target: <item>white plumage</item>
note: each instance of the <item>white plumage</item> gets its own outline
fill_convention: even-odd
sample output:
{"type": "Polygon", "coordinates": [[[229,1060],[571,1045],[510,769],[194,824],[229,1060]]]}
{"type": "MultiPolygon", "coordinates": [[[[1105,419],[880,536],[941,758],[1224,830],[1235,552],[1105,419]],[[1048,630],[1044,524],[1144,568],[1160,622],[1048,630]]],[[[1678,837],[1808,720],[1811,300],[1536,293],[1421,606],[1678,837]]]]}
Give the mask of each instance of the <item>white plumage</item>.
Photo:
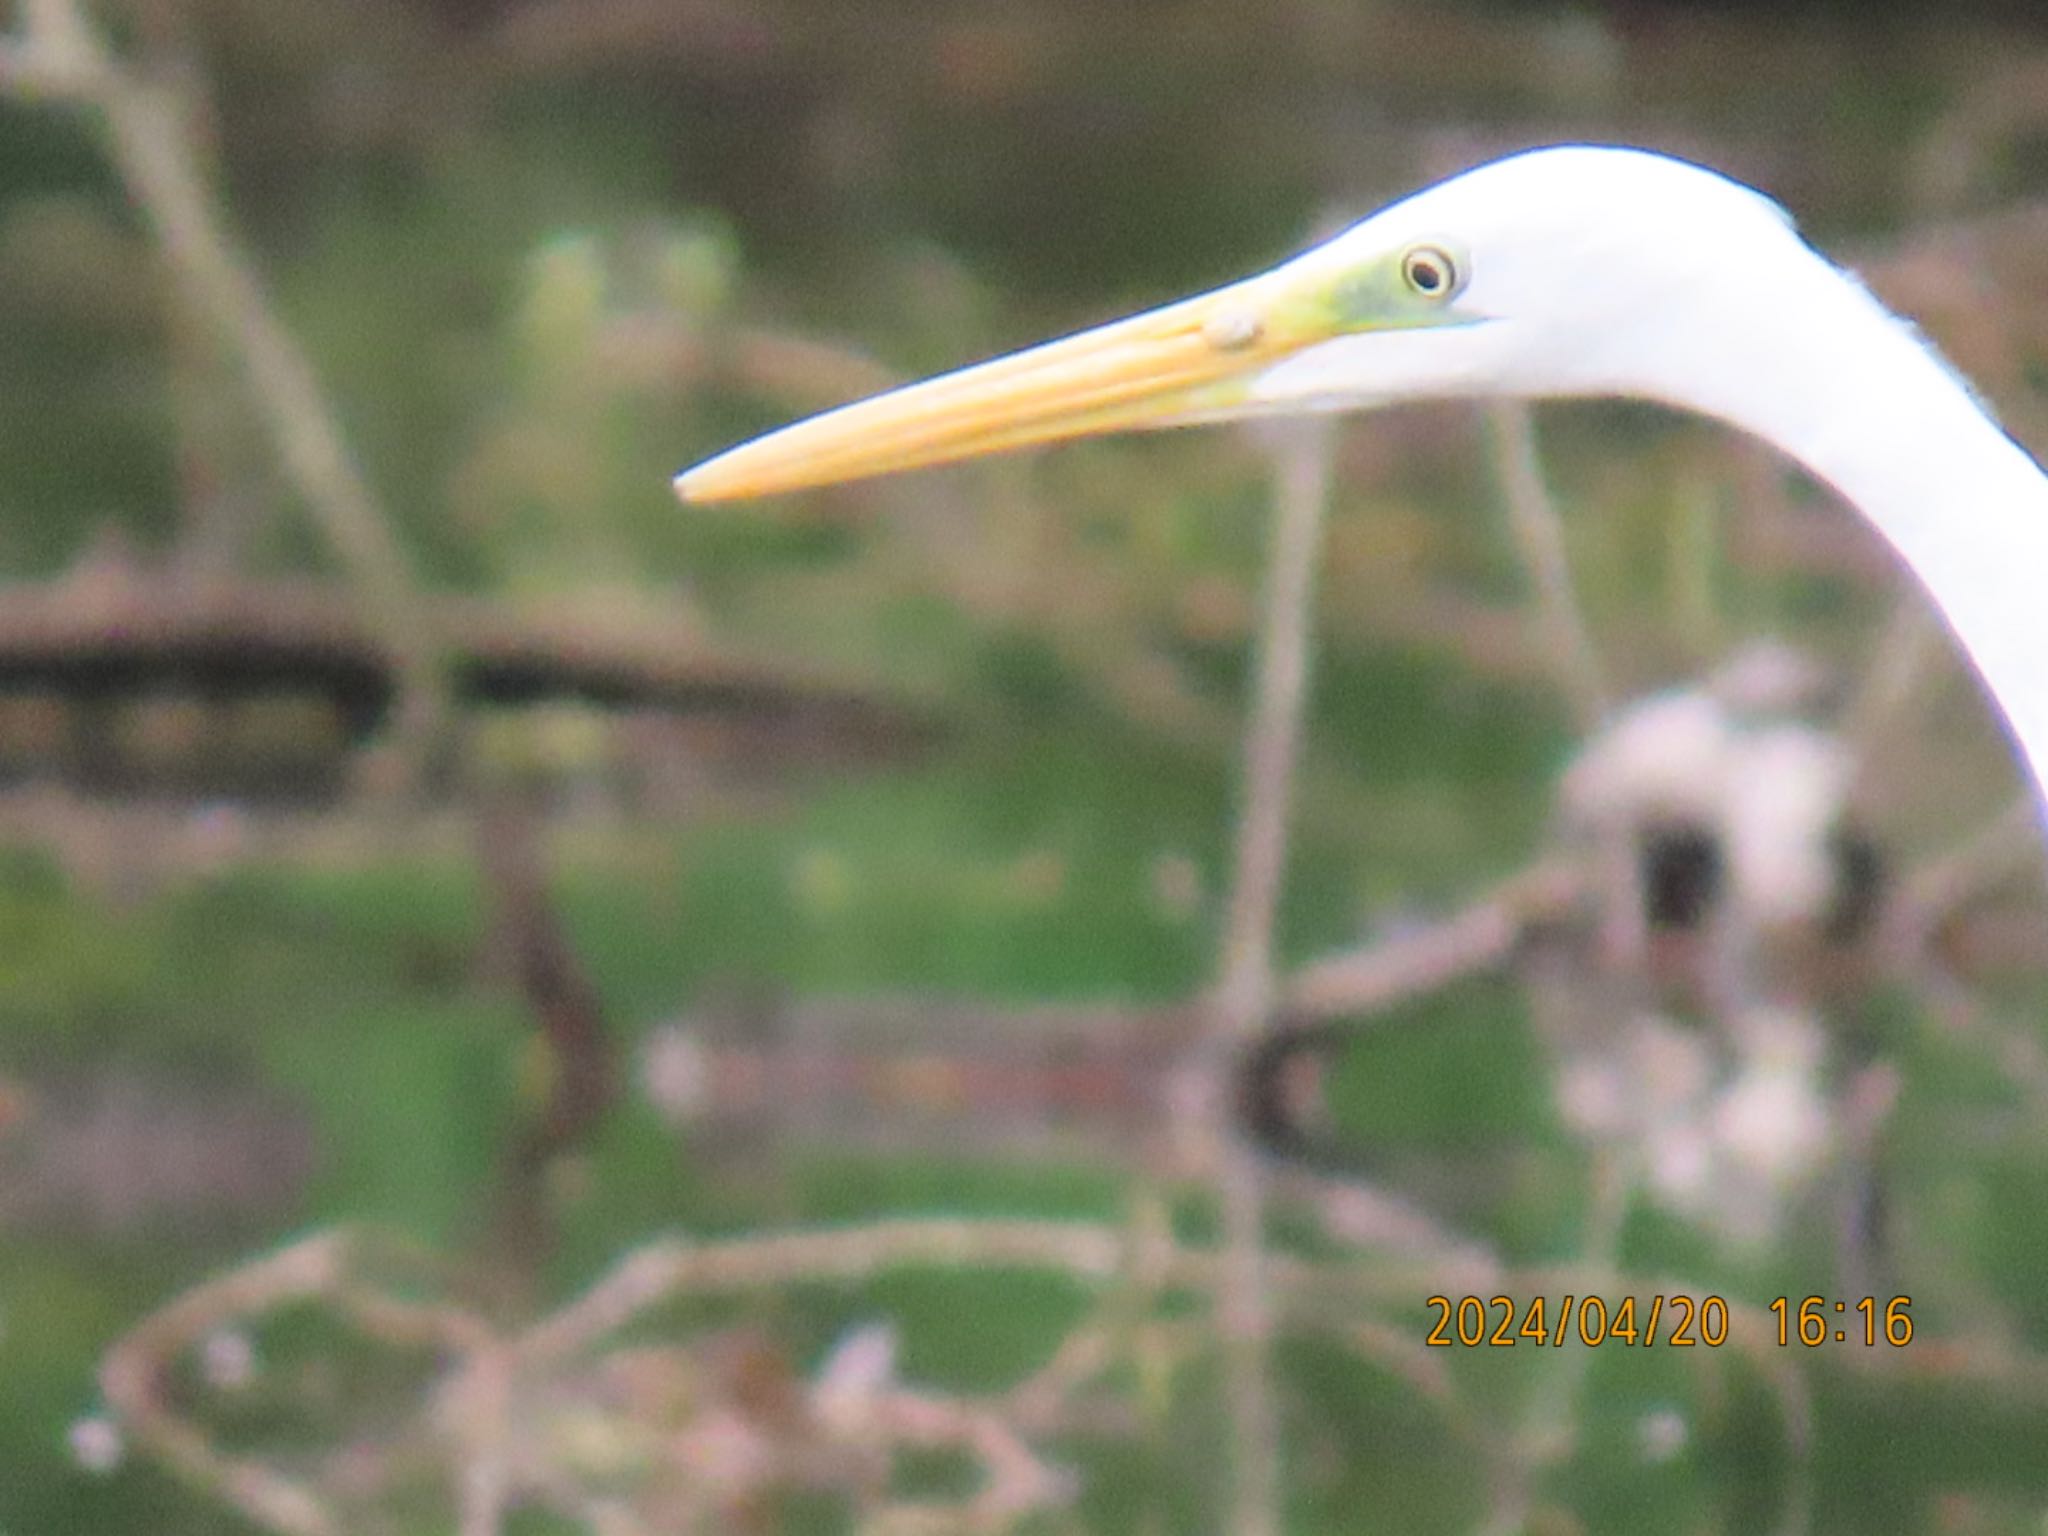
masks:
{"type": "Polygon", "coordinates": [[[1357,406],[1430,396],[1644,397],[1721,419],[1773,444],[1836,489],[1878,529],[1925,586],[2000,706],[2038,786],[2048,791],[2048,477],[1990,416],[1970,386],[1910,326],[1885,310],[1859,282],[1805,244],[1778,205],[1714,172],[1660,155],[1610,147],[1542,149],[1486,165],[1394,205],[1299,260],[1344,262],[1363,250],[1453,239],[1468,252],[1469,273],[1458,303],[1472,323],[1344,336],[1307,349],[1263,372],[1252,387],[1261,408],[1357,406]]]}
{"type": "Polygon", "coordinates": [[[1564,145],[1486,164],[1397,203],[1281,266],[1212,293],[830,412],[741,446],[677,477],[678,493],[695,502],[763,495],[1092,434],[1275,413],[1359,409],[1419,398],[1623,396],[1649,399],[1716,417],[1774,444],[1856,505],[1918,576],[1996,699],[2038,786],[2048,774],[2048,478],[1916,332],[1802,240],[1782,210],[1761,195],[1702,167],[1636,149],[1564,145]]]}

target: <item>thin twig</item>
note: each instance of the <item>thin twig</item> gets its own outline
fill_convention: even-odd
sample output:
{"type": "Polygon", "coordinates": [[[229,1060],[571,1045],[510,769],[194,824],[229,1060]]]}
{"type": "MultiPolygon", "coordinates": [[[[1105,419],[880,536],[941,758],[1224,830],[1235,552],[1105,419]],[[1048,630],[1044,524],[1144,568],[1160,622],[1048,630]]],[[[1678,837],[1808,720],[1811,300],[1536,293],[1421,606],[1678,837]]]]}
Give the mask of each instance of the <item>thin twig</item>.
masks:
{"type": "Polygon", "coordinates": [[[1898,719],[1925,681],[1930,668],[1941,653],[1942,625],[1915,593],[1901,591],[1873,647],[1845,711],[1844,734],[1860,757],[1873,753],[1885,731],[1898,719]]]}
{"type": "Polygon", "coordinates": [[[1227,1082],[1242,1048],[1265,1027],[1273,997],[1273,928],[1285,859],[1291,770],[1297,753],[1308,673],[1314,571],[1330,489],[1332,442],[1328,425],[1316,422],[1289,429],[1275,448],[1276,518],[1245,759],[1235,867],[1210,1033],[1214,1078],[1209,1107],[1217,1119],[1218,1174],[1225,1246],[1216,1315],[1225,1361],[1233,1477],[1229,1528],[1238,1536],[1272,1536],[1279,1529],[1279,1426],[1267,1358],[1272,1323],[1264,1256],[1261,1169],[1254,1151],[1234,1135],[1227,1082]]]}
{"type": "Polygon", "coordinates": [[[549,1097],[519,1130],[506,1153],[499,1234],[511,1269],[529,1281],[551,1250],[557,1234],[547,1198],[547,1175],[556,1163],[595,1134],[618,1094],[617,1052],[607,1030],[602,997],[587,972],[551,895],[533,811],[511,793],[488,800],[479,816],[479,861],[493,905],[495,934],[551,1061],[549,1097]]]}
{"type": "Polygon", "coordinates": [[[2038,868],[2042,852],[2039,810],[2031,794],[2022,794],[1976,833],[1911,873],[1897,902],[1891,922],[1891,947],[1909,959],[1921,958],[1951,920],[1985,894],[2038,868]]]}
{"type": "Polygon", "coordinates": [[[907,1219],[834,1229],[804,1229],[702,1244],[663,1239],[635,1249],[587,1292],[526,1335],[521,1350],[530,1361],[552,1359],[587,1349],[646,1309],[678,1294],[708,1294],[769,1288],[800,1282],[858,1282],[889,1270],[921,1266],[1049,1268],[1086,1280],[1108,1280],[1119,1273],[1127,1250],[1127,1239],[1114,1227],[1100,1224],[907,1219]]]}
{"type": "Polygon", "coordinates": [[[461,1376],[461,1399],[465,1412],[452,1418],[462,1450],[453,1471],[459,1536],[499,1536],[512,1492],[512,1473],[508,1443],[512,1431],[514,1386],[512,1353],[502,1346],[473,1352],[461,1376]]]}
{"type": "Polygon", "coordinates": [[[1467,978],[1495,971],[1509,964],[1535,931],[1567,920],[1591,889],[1590,873],[1582,860],[1555,856],[1508,877],[1462,909],[1438,921],[1396,933],[1309,964],[1288,977],[1283,994],[1284,1011],[1290,1023],[1301,1023],[1381,1013],[1467,978]]]}
{"type": "Polygon", "coordinates": [[[1534,586],[1539,627],[1558,679],[1582,729],[1589,729],[1605,716],[1611,698],[1573,586],[1560,519],[1543,479],[1529,406],[1522,400],[1490,401],[1485,412],[1490,447],[1508,514],[1509,526],[1520,560],[1534,586]]]}
{"type": "Polygon", "coordinates": [[[1705,670],[1705,659],[1717,656],[1727,649],[1724,638],[1725,624],[1719,600],[1719,563],[1722,557],[1722,500],[1716,483],[1704,473],[1696,472],[1682,479],[1675,490],[1668,584],[1671,596],[1673,630],[1682,638],[1700,670],[1705,670]]]}
{"type": "Polygon", "coordinates": [[[209,1438],[175,1411],[162,1387],[172,1362],[185,1349],[221,1324],[302,1299],[330,1295],[342,1278],[348,1254],[344,1238],[323,1233],[188,1290],[136,1326],[104,1355],[99,1384],[107,1405],[139,1445],[183,1479],[237,1509],[253,1524],[292,1536],[335,1536],[344,1528],[323,1499],[308,1485],[253,1461],[237,1458],[215,1448],[209,1438]]]}
{"type": "MultiPolygon", "coordinates": [[[[1514,1536],[1527,1528],[1535,1506],[1538,1481],[1547,1470],[1567,1460],[1574,1451],[1578,1434],[1578,1399],[1591,1363],[1592,1347],[1579,1340],[1537,1364],[1538,1377],[1524,1405],[1520,1423],[1505,1447],[1503,1484],[1481,1529],[1483,1536],[1514,1536]]],[[[1607,1298],[1614,1296],[1620,1283],[1617,1261],[1620,1239],[1632,1194],[1632,1182],[1621,1156],[1610,1149],[1595,1149],[1590,1166],[1592,1208],[1587,1220],[1578,1266],[1587,1279],[1587,1293],[1607,1298]]]]}

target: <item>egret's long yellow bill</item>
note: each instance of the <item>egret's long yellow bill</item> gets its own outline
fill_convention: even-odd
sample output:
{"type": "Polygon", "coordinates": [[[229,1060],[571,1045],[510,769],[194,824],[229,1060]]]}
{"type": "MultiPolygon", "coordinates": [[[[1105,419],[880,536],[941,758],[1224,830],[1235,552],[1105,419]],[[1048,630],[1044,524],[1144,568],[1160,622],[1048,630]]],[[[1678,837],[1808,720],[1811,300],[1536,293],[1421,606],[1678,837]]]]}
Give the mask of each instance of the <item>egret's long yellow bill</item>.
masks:
{"type": "Polygon", "coordinates": [[[1239,409],[1245,399],[1244,378],[1328,331],[1306,323],[1261,278],[1252,280],[829,411],[738,446],[675,477],[676,492],[684,501],[703,503],[763,496],[928,466],[1085,435],[1183,424],[1239,409]]]}

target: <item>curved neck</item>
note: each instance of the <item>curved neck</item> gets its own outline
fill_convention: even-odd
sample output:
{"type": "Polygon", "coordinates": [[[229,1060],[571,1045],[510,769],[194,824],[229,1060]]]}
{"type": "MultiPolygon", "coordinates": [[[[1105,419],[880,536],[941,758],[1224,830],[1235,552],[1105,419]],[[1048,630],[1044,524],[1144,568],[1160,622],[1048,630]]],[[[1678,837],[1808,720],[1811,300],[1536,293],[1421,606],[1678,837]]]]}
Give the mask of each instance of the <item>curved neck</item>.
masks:
{"type": "Polygon", "coordinates": [[[1754,292],[1741,297],[1738,320],[1693,343],[1714,350],[1723,366],[1692,374],[1727,381],[1722,399],[1694,387],[1666,397],[1721,417],[1779,446],[1848,499],[1882,533],[1924,586],[1996,701],[2041,794],[2048,797],[2048,476],[1987,414],[1950,368],[1904,323],[1890,314],[1856,281],[1815,256],[1808,271],[1777,289],[1785,301],[1758,307],[1754,292]]]}

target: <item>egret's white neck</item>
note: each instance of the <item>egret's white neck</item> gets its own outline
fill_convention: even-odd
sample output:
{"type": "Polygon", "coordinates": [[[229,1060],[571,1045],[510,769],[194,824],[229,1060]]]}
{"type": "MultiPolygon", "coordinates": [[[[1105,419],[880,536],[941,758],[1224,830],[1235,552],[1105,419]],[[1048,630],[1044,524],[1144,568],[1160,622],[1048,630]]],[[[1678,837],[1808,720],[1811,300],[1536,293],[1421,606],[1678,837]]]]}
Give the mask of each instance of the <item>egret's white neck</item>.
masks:
{"type": "Polygon", "coordinates": [[[2040,792],[2048,796],[2048,476],[1987,415],[1943,361],[1849,276],[1802,252],[1801,269],[1760,304],[1756,291],[1731,296],[1712,329],[1688,336],[1683,351],[1720,353],[1720,368],[1687,369],[1687,387],[1660,391],[1675,402],[1718,415],[1777,445],[1851,501],[1888,540],[1924,585],[2002,710],[2040,792]],[[1701,377],[1724,381],[1701,389],[1701,377]]]}

